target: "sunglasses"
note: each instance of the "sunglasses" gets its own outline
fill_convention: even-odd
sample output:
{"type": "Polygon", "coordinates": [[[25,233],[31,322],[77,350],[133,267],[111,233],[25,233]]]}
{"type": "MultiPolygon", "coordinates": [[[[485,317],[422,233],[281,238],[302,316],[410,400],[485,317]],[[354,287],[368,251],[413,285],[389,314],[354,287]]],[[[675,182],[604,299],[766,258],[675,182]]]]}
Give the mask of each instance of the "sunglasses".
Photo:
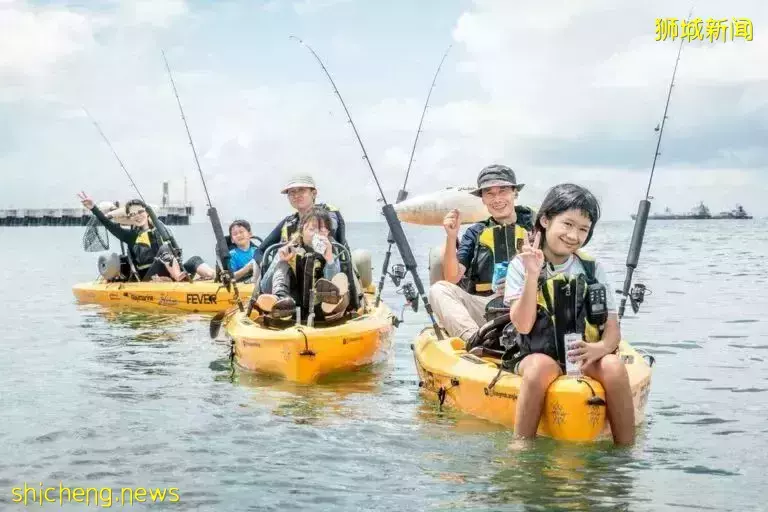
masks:
{"type": "Polygon", "coordinates": [[[131,218],[146,213],[146,210],[142,209],[127,214],[128,217],[131,218]]]}

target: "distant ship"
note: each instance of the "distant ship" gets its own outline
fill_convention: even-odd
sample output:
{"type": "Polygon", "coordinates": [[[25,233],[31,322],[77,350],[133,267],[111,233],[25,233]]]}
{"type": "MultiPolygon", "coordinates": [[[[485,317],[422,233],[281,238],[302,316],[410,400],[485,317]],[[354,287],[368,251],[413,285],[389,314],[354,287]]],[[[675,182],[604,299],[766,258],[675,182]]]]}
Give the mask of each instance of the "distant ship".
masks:
{"type": "Polygon", "coordinates": [[[753,217],[746,212],[742,206],[737,204],[736,208],[728,212],[721,212],[717,216],[713,216],[714,219],[752,219],[753,217]]]}
{"type": "MultiPolygon", "coordinates": [[[[648,216],[649,220],[679,220],[734,219],[752,219],[753,217],[748,214],[741,205],[737,205],[736,209],[726,212],[721,212],[717,215],[711,215],[709,208],[701,202],[688,213],[674,213],[667,207],[663,213],[659,214],[652,214],[648,216]]],[[[636,220],[636,214],[631,214],[631,219],[636,220]]]]}

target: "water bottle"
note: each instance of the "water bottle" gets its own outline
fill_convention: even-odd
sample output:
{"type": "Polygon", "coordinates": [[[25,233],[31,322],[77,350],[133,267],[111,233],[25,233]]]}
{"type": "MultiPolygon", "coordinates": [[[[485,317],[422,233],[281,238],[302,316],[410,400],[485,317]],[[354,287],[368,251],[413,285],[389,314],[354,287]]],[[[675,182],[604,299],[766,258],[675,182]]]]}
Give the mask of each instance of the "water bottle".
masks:
{"type": "Polygon", "coordinates": [[[325,253],[326,247],[325,241],[321,239],[316,232],[313,236],[311,243],[313,248],[315,252],[321,255],[325,253]]]}
{"type": "Polygon", "coordinates": [[[566,353],[565,356],[565,361],[566,375],[577,378],[582,376],[581,369],[581,362],[571,362],[568,355],[569,351],[576,348],[576,343],[582,341],[582,335],[579,333],[566,333],[564,336],[564,345],[566,353]]]}
{"type": "Polygon", "coordinates": [[[498,280],[506,277],[508,268],[508,261],[506,262],[502,262],[494,264],[494,270],[492,279],[491,288],[494,293],[498,291],[498,285],[496,284],[498,280]]]}

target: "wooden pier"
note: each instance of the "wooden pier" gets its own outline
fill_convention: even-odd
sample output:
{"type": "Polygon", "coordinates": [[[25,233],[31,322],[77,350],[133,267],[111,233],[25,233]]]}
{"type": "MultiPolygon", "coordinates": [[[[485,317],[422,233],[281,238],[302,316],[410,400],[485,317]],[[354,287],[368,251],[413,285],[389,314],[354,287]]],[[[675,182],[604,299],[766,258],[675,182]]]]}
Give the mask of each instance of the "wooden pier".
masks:
{"type": "MultiPolygon", "coordinates": [[[[0,226],[86,226],[92,216],[91,212],[83,207],[77,208],[41,209],[0,209],[0,226]]],[[[186,177],[184,183],[184,202],[180,204],[171,204],[169,196],[169,182],[163,182],[161,207],[153,206],[154,211],[161,222],[169,226],[190,225],[190,218],[194,213],[194,207],[187,201],[186,186],[186,177]]],[[[124,203],[119,201],[121,209],[124,203]]]]}
{"type": "MultiPolygon", "coordinates": [[[[0,226],[85,226],[92,216],[91,212],[83,208],[62,208],[58,209],[12,209],[0,210],[0,226]]],[[[160,221],[169,226],[189,225],[191,216],[195,213],[192,205],[169,206],[156,207],[156,213],[160,221]]]]}

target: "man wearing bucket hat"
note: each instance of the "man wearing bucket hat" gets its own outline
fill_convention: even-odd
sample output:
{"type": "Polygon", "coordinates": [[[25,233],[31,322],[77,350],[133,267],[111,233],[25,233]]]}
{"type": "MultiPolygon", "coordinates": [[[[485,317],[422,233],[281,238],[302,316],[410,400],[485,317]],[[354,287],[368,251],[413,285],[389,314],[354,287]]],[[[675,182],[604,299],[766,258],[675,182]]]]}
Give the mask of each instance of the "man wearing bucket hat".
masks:
{"type": "Polygon", "coordinates": [[[458,235],[461,222],[461,212],[454,209],[445,216],[443,224],[447,235],[442,257],[443,280],[434,283],[430,288],[430,301],[441,324],[450,336],[462,337],[467,343],[467,349],[473,348],[476,334],[481,326],[486,323],[486,307],[490,301],[503,295],[507,265],[521,248],[524,240],[533,228],[533,210],[523,206],[516,206],[516,199],[524,184],[517,182],[514,171],[507,166],[495,164],[483,168],[477,177],[477,188],[470,193],[481,198],[490,215],[487,220],[471,225],[464,233],[460,241],[458,235]]]}

